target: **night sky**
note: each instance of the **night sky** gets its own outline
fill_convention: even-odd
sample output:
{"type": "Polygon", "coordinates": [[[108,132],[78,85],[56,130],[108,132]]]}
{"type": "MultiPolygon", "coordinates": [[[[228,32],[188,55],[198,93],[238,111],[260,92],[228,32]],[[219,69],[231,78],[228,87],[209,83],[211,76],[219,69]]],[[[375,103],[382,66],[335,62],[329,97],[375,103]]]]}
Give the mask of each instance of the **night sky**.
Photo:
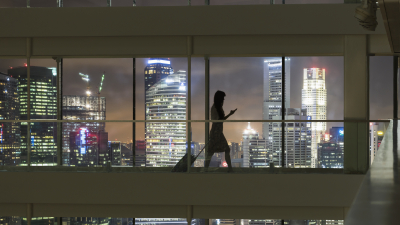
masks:
{"type": "MultiPolygon", "coordinates": [[[[100,82],[101,75],[105,72],[106,76],[101,96],[106,97],[106,119],[111,120],[122,119],[132,119],[133,105],[133,70],[132,59],[64,59],[64,74],[63,95],[85,95],[86,84],[77,73],[81,72],[90,75],[93,92],[100,82]]],[[[227,92],[224,108],[226,115],[232,109],[238,108],[237,112],[229,119],[262,119],[263,89],[263,58],[211,58],[210,67],[210,104],[217,89],[227,92]]],[[[291,82],[290,108],[301,108],[301,95],[303,68],[314,67],[326,69],[327,109],[327,119],[343,119],[343,57],[291,57],[291,82]]],[[[392,74],[392,57],[370,57],[370,91],[371,119],[386,119],[392,117],[392,88],[391,84],[392,74]]],[[[192,58],[192,119],[204,119],[204,58],[192,58]]],[[[136,72],[136,119],[144,119],[144,68],[148,59],[137,59],[136,72]]],[[[128,141],[132,140],[132,123],[107,123],[106,128],[110,140],[128,141]]],[[[227,139],[236,142],[241,142],[242,133],[248,123],[224,123],[224,131],[227,139]]],[[[106,6],[106,0],[64,0],[64,7],[85,7],[106,6]]],[[[165,5],[186,5],[188,0],[137,0],[138,6],[165,5]]],[[[270,0],[211,0],[211,4],[269,4],[270,0]]],[[[26,60],[6,59],[0,59],[0,72],[6,72],[9,67],[23,66],[26,60]]],[[[198,123],[193,123],[193,141],[204,142],[204,124],[198,123]]],[[[187,58],[171,58],[171,65],[175,71],[180,70],[187,70],[187,58]]],[[[343,0],[286,0],[286,4],[313,3],[343,3],[343,0]]],[[[1,0],[0,7],[26,7],[26,0],[1,0]]],[[[31,0],[31,7],[55,7],[56,0],[31,0]]],[[[50,59],[33,59],[31,65],[37,66],[56,67],[55,61],[50,59]]],[[[144,123],[138,123],[136,131],[136,139],[144,139],[144,123]]],[[[132,0],[112,0],[113,6],[131,6],[132,0]]],[[[261,133],[261,123],[253,123],[252,127],[261,133]]],[[[191,0],[194,5],[204,4],[204,0],[191,0]]],[[[341,122],[327,126],[344,126],[341,122]]],[[[276,0],[278,4],[282,1],[276,0]]]]}

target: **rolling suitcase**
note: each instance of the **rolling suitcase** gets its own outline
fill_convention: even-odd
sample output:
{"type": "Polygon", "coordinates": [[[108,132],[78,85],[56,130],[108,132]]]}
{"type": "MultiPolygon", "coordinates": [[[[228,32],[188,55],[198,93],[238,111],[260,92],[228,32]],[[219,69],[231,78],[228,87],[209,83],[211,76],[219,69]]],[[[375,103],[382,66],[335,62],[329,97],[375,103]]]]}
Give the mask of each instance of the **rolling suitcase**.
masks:
{"type": "MultiPolygon", "coordinates": [[[[187,172],[187,159],[188,153],[186,153],[180,161],[175,165],[171,171],[172,172],[187,172]]],[[[193,164],[197,158],[202,152],[204,150],[208,143],[207,143],[200,152],[196,156],[192,154],[191,155],[191,165],[193,165],[193,164]]]]}

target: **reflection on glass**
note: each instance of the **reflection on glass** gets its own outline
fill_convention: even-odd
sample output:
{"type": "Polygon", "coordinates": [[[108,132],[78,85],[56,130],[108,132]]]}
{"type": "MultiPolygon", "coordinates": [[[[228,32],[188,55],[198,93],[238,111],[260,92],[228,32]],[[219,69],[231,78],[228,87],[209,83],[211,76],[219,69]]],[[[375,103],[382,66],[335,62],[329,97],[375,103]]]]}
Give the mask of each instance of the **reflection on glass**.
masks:
{"type": "Polygon", "coordinates": [[[369,127],[370,127],[369,131],[370,139],[369,137],[370,145],[370,162],[372,166],[372,164],[378,151],[380,147],[384,137],[387,129],[389,125],[389,122],[371,122],[369,127]]]}
{"type": "Polygon", "coordinates": [[[370,119],[373,120],[388,119],[393,117],[393,58],[392,56],[370,56],[369,59],[369,91],[370,119]]]}

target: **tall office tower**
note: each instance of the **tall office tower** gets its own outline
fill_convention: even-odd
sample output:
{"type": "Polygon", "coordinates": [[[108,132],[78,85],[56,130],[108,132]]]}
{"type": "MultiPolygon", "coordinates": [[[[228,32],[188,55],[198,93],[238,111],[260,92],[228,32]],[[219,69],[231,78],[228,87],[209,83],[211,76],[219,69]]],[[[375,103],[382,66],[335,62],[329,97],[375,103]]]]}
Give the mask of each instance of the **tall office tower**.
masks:
{"type": "MultiPolygon", "coordinates": [[[[62,115],[64,120],[106,120],[106,97],[91,96],[65,95],[63,98],[63,108],[62,115]]],[[[92,133],[96,133],[100,131],[105,131],[105,122],[68,122],[63,124],[63,129],[62,133],[63,138],[62,142],[63,158],[63,165],[74,165],[69,162],[71,152],[70,145],[70,132],[79,132],[80,128],[84,128],[92,133]]]]}
{"type": "MultiPolygon", "coordinates": [[[[306,122],[289,122],[285,124],[285,148],[286,152],[285,157],[285,166],[293,168],[311,168],[311,124],[306,122]]],[[[273,124],[273,141],[272,148],[270,148],[270,153],[271,159],[274,163],[275,166],[282,166],[281,146],[282,142],[282,129],[281,127],[282,123],[278,122],[273,124]]],[[[291,108],[286,108],[285,113],[287,120],[306,120],[311,118],[307,114],[307,109],[291,108]]],[[[276,116],[272,119],[277,119],[281,117],[281,115],[276,116]]]]}
{"type": "Polygon", "coordinates": [[[162,79],[166,78],[168,75],[173,74],[173,70],[171,66],[171,63],[169,59],[157,58],[153,58],[148,60],[148,64],[145,68],[145,92],[162,79]]]}
{"type": "Polygon", "coordinates": [[[146,121],[155,121],[153,122],[146,122],[146,166],[153,167],[159,167],[172,166],[176,165],[186,152],[186,122],[156,122],[158,120],[186,120],[186,71],[179,71],[167,76],[157,82],[146,91],[146,121]]]}
{"type": "Polygon", "coordinates": [[[146,165],[146,141],[144,140],[136,140],[135,145],[135,166],[140,167],[145,167],[146,165]]]}
{"type": "Polygon", "coordinates": [[[267,150],[268,140],[266,139],[259,139],[259,133],[253,129],[251,128],[250,123],[248,123],[248,127],[244,130],[242,139],[243,153],[243,167],[265,167],[270,164],[269,163],[268,155],[267,150]]]}
{"type": "Polygon", "coordinates": [[[122,165],[121,152],[121,142],[119,141],[108,141],[108,151],[110,155],[111,165],[116,166],[120,166],[122,165]]]}
{"type": "MultiPolygon", "coordinates": [[[[30,124],[30,137],[26,137],[28,133],[27,128],[28,123],[24,122],[20,125],[21,135],[21,165],[27,165],[27,143],[31,144],[31,165],[34,166],[40,165],[45,166],[52,166],[57,165],[56,127],[57,123],[45,122],[34,122],[30,124]]],[[[57,119],[57,110],[56,69],[54,68],[41,67],[35,66],[30,66],[30,89],[31,93],[30,100],[30,117],[32,120],[41,119],[57,119]]],[[[28,107],[27,102],[27,67],[16,67],[8,70],[9,75],[18,80],[18,89],[20,108],[20,119],[25,120],[27,119],[27,111],[28,107]]]]}
{"type": "MultiPolygon", "coordinates": [[[[269,58],[264,61],[264,75],[263,112],[263,120],[272,120],[274,116],[281,115],[282,99],[282,58],[269,58]]],[[[288,108],[290,107],[290,58],[286,58],[285,61],[285,107],[288,108]]],[[[272,144],[272,123],[263,123],[263,138],[269,140],[269,144],[272,144]]]]}
{"type": "MultiPolygon", "coordinates": [[[[325,86],[325,69],[315,68],[305,68],[303,72],[303,78],[302,101],[302,108],[307,110],[307,115],[311,117],[312,120],[326,120],[327,92],[325,86]]],[[[317,154],[318,148],[318,144],[324,136],[326,129],[326,122],[315,122],[311,123],[312,133],[312,142],[311,146],[312,158],[312,168],[316,168],[318,163],[318,158],[317,154]]]]}
{"type": "Polygon", "coordinates": [[[110,158],[109,150],[108,145],[108,133],[103,131],[93,132],[86,128],[81,127],[78,132],[71,132],[69,136],[70,140],[69,146],[71,151],[70,158],[70,165],[73,166],[83,167],[100,166],[105,166],[110,158]]]}
{"type": "Polygon", "coordinates": [[[256,139],[252,140],[251,138],[249,148],[250,168],[256,168],[269,167],[270,161],[270,154],[268,150],[268,140],[266,139],[256,139]]]}
{"type": "MultiPolygon", "coordinates": [[[[16,166],[20,164],[20,124],[11,122],[2,122],[0,125],[0,165],[16,166]]],[[[0,120],[18,120],[20,116],[19,105],[19,101],[17,89],[18,85],[18,81],[12,77],[2,73],[0,73],[0,120]]]]}

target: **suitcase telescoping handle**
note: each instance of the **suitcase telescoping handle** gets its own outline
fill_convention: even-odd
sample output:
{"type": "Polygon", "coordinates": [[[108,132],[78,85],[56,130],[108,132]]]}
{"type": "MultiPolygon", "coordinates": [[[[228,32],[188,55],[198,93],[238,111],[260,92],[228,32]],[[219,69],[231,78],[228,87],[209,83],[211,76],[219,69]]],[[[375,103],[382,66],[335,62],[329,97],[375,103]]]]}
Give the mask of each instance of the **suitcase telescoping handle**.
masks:
{"type": "Polygon", "coordinates": [[[202,149],[198,154],[199,155],[195,155],[197,156],[193,159],[197,159],[197,158],[202,152],[209,143],[210,142],[210,138],[209,141],[206,143],[202,149]]]}

